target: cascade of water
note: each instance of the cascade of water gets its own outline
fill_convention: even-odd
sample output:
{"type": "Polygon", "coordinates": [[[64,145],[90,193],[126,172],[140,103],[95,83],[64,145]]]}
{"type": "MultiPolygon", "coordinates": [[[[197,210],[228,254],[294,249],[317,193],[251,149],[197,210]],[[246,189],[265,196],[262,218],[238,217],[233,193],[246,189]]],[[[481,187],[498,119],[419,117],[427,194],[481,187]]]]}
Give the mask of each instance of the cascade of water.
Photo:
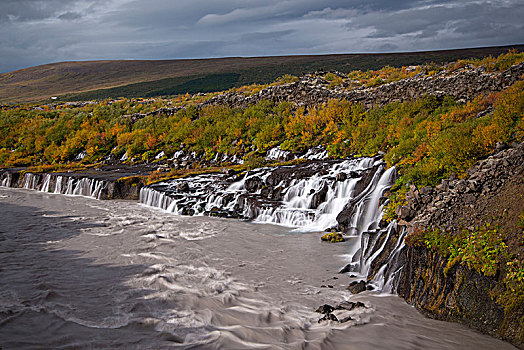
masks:
{"type": "Polygon", "coordinates": [[[380,201],[385,191],[394,183],[395,177],[395,170],[393,167],[383,172],[383,165],[376,172],[368,187],[360,193],[354,201],[355,203],[348,230],[351,235],[348,239],[350,242],[351,271],[359,273],[362,277],[366,277],[374,260],[380,255],[386,244],[394,227],[389,227],[385,229],[380,229],[379,224],[382,218],[382,213],[383,207],[386,203],[379,205],[380,201]],[[385,233],[386,239],[381,238],[385,233]],[[377,248],[377,243],[381,244],[377,248]]]}
{"type": "Polygon", "coordinates": [[[360,275],[367,276],[370,270],[372,264],[375,260],[384,250],[391,236],[392,232],[396,230],[396,221],[391,222],[385,230],[381,230],[377,232],[373,241],[372,245],[368,244],[368,245],[365,249],[367,253],[363,257],[361,261],[360,275]],[[378,242],[380,245],[379,247],[375,247],[378,242]],[[383,234],[386,237],[382,238],[383,234]]]}
{"type": "Polygon", "coordinates": [[[91,192],[90,196],[95,197],[93,198],[101,199],[103,192],[104,188],[108,185],[107,184],[105,181],[101,180],[93,180],[93,183],[91,192]]]}
{"type": "MultiPolygon", "coordinates": [[[[320,230],[337,225],[336,217],[349,201],[361,194],[354,193],[355,185],[363,178],[360,174],[382,163],[371,158],[363,158],[358,160],[346,160],[341,162],[327,163],[309,176],[279,179],[277,183],[266,184],[279,168],[264,168],[249,172],[245,176],[230,183],[224,182],[225,174],[208,174],[185,179],[179,179],[142,189],[140,196],[141,203],[173,212],[180,212],[182,207],[189,207],[192,213],[202,213],[217,210],[234,211],[243,217],[252,219],[257,222],[274,223],[307,230],[320,230]],[[280,190],[280,200],[273,200],[276,194],[266,193],[269,187],[280,190]]],[[[377,204],[394,170],[388,170],[386,176],[381,178],[382,167],[374,176],[375,180],[364,190],[370,195],[366,199],[366,208],[377,204]]],[[[367,214],[365,220],[368,226],[375,222],[378,210],[364,210],[367,214]]]]}
{"type": "MultiPolygon", "coordinates": [[[[395,168],[386,169],[383,161],[372,158],[361,158],[335,161],[312,161],[299,165],[257,169],[240,175],[206,174],[169,181],[142,188],[140,192],[140,202],[146,205],[159,208],[176,214],[191,215],[214,215],[245,218],[262,223],[273,223],[296,228],[301,231],[321,231],[331,227],[343,227],[351,260],[351,271],[356,272],[362,277],[373,276],[373,285],[383,290],[391,290],[401,269],[391,262],[397,261],[404,246],[403,233],[398,238],[394,220],[386,229],[381,223],[383,206],[388,202],[381,203],[384,193],[395,181],[395,168]],[[345,219],[339,222],[339,214],[346,213],[345,219]],[[371,271],[377,271],[377,261],[381,264],[377,273],[371,271]]],[[[41,191],[101,198],[107,193],[108,182],[100,180],[48,174],[44,175],[27,173],[23,179],[22,187],[41,191]]],[[[11,180],[10,174],[3,176],[2,185],[7,185],[11,180]]]]}
{"type": "Polygon", "coordinates": [[[266,155],[266,160],[288,160],[292,158],[292,153],[289,151],[281,150],[280,145],[269,150],[266,155]]]}
{"type": "Polygon", "coordinates": [[[6,187],[11,187],[12,179],[12,175],[9,173],[5,173],[3,176],[2,183],[1,181],[1,186],[6,187]]]}
{"type": "Polygon", "coordinates": [[[67,180],[66,190],[65,190],[64,194],[67,194],[72,195],[74,190],[75,180],[73,177],[69,177],[67,180]]]}
{"type": "Polygon", "coordinates": [[[22,186],[24,189],[36,189],[37,183],[37,179],[35,175],[35,174],[30,173],[26,173],[25,175],[24,173],[24,177],[23,181],[22,186]]]}
{"type": "MultiPolygon", "coordinates": [[[[399,259],[406,244],[404,239],[407,233],[407,229],[403,228],[399,235],[395,245],[385,260],[387,263],[383,264],[372,280],[372,282],[377,288],[379,290],[386,293],[392,293],[395,288],[395,284],[403,268],[403,264],[399,264],[399,259]]],[[[394,220],[391,225],[394,225],[394,229],[396,229],[396,223],[394,220]]]]}
{"type": "Polygon", "coordinates": [[[173,199],[167,195],[163,193],[150,188],[142,188],[139,195],[139,202],[148,206],[155,207],[172,212],[175,212],[169,209],[172,203],[174,203],[173,199]]]}
{"type": "MultiPolygon", "coordinates": [[[[226,216],[247,218],[257,222],[278,224],[296,228],[302,231],[318,231],[338,226],[337,216],[349,207],[349,217],[345,224],[352,270],[363,277],[367,277],[374,262],[378,259],[382,261],[391,247],[390,240],[396,237],[396,223],[392,222],[385,228],[380,228],[383,207],[386,202],[380,204],[385,191],[394,183],[396,173],[394,168],[386,169],[383,161],[372,158],[362,158],[340,161],[315,161],[305,165],[274,168],[263,168],[251,171],[243,176],[229,177],[223,174],[206,174],[183,179],[177,179],[143,188],[140,193],[140,202],[146,205],[160,208],[178,214],[198,215],[218,213],[226,216]]],[[[386,288],[390,280],[398,271],[384,268],[374,276],[373,285],[386,288]]],[[[403,247],[402,237],[390,253],[386,260],[395,259],[403,247]]]]}
{"type": "Polygon", "coordinates": [[[382,217],[382,208],[379,204],[380,199],[383,195],[384,191],[390,187],[394,183],[395,177],[395,168],[391,167],[384,172],[381,176],[373,191],[369,197],[369,201],[367,201],[362,221],[361,222],[362,231],[368,231],[376,229],[378,225],[378,223],[382,217]]]}
{"type": "MultiPolygon", "coordinates": [[[[25,173],[23,179],[21,188],[28,189],[38,190],[42,192],[50,192],[58,194],[74,195],[78,195],[102,199],[107,192],[108,185],[108,181],[86,178],[77,178],[52,174],[39,174],[25,173]]],[[[3,176],[2,186],[10,186],[12,177],[11,178],[11,173],[3,176]]]]}
{"type": "Polygon", "coordinates": [[[89,178],[82,178],[77,181],[71,194],[74,195],[78,195],[97,198],[97,199],[101,199],[102,191],[107,184],[106,181],[89,178]]]}
{"type": "Polygon", "coordinates": [[[56,193],[61,194],[63,189],[63,176],[57,176],[55,184],[55,187],[53,192],[56,193]]]}
{"type": "Polygon", "coordinates": [[[76,183],[75,187],[74,187],[72,195],[83,195],[87,196],[89,193],[89,179],[83,178],[76,182],[76,183]]]}
{"type": "Polygon", "coordinates": [[[308,150],[306,154],[299,158],[302,158],[310,160],[323,160],[328,158],[328,152],[324,148],[319,146],[320,147],[313,148],[308,150]]]}
{"type": "Polygon", "coordinates": [[[40,191],[45,192],[49,192],[51,178],[51,174],[46,174],[44,177],[44,181],[40,191]]]}

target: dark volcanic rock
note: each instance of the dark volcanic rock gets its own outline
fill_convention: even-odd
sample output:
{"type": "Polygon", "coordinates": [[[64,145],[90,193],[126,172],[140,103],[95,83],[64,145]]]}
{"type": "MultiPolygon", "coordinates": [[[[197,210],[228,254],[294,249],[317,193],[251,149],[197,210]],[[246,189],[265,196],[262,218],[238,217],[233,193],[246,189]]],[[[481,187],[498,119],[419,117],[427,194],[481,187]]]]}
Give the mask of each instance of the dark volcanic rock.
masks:
{"type": "Polygon", "coordinates": [[[189,183],[187,182],[180,182],[182,183],[178,184],[177,189],[178,192],[188,192],[190,190],[189,183]]]}
{"type": "Polygon", "coordinates": [[[316,309],[315,312],[323,314],[329,314],[336,309],[330,305],[326,304],[325,304],[316,309]]]}
{"type": "Polygon", "coordinates": [[[263,184],[262,180],[257,176],[255,176],[250,178],[245,181],[245,187],[248,192],[255,192],[261,188],[263,184]]]}
{"type": "Polygon", "coordinates": [[[339,181],[345,181],[347,178],[347,174],[345,173],[338,173],[336,176],[336,180],[339,181]]]}
{"type": "Polygon", "coordinates": [[[357,302],[345,301],[341,303],[334,309],[340,310],[344,309],[349,311],[353,310],[357,308],[367,308],[365,304],[359,301],[357,302]]]}
{"type": "Polygon", "coordinates": [[[367,308],[363,302],[359,302],[344,301],[338,305],[334,307],[328,304],[325,304],[319,307],[315,312],[320,313],[325,315],[317,322],[332,320],[336,322],[343,323],[353,320],[349,312],[359,308],[367,308]]]}
{"type": "Polygon", "coordinates": [[[468,101],[479,95],[485,95],[494,91],[499,91],[519,80],[524,72],[524,63],[520,63],[502,72],[486,72],[485,67],[462,69],[453,72],[443,71],[433,75],[420,74],[414,77],[370,88],[360,88],[347,91],[337,88],[331,89],[319,75],[307,75],[302,77],[297,82],[269,87],[251,96],[246,96],[229,92],[213,97],[202,105],[227,105],[233,107],[246,107],[251,104],[255,104],[263,100],[269,100],[277,103],[288,101],[300,106],[309,106],[326,102],[331,99],[346,100],[356,103],[361,103],[367,108],[377,105],[384,105],[390,103],[416,99],[426,95],[430,95],[442,98],[447,95],[452,96],[458,100],[468,101]]]}
{"type": "Polygon", "coordinates": [[[420,200],[416,202],[411,200],[410,206],[417,209],[416,216],[410,221],[409,215],[403,218],[410,222],[410,233],[416,227],[422,228],[427,227],[439,228],[445,231],[459,231],[462,227],[479,225],[491,221],[495,217],[507,217],[501,224],[510,232],[515,225],[519,215],[518,208],[524,204],[515,193],[522,193],[524,170],[524,142],[514,148],[504,149],[479,162],[468,171],[468,179],[445,179],[434,189],[424,188],[419,191],[420,200]],[[507,215],[511,213],[515,215],[507,215]]]}
{"type": "Polygon", "coordinates": [[[350,272],[355,272],[355,270],[352,264],[348,264],[344,266],[338,273],[342,274],[350,272]]]}
{"type": "MultiPolygon", "coordinates": [[[[494,220],[498,230],[505,233],[506,243],[520,259],[524,259],[524,248],[522,244],[522,231],[518,221],[524,207],[524,157],[524,142],[511,149],[502,144],[495,153],[486,159],[480,161],[468,171],[468,178],[458,179],[453,176],[444,180],[434,188],[422,188],[418,194],[419,198],[413,193],[409,202],[409,210],[416,207],[416,215],[412,220],[401,212],[399,216],[405,217],[408,233],[413,234],[418,230],[437,228],[451,234],[459,232],[465,228],[473,232],[477,227],[494,220]]],[[[497,296],[504,292],[503,274],[499,271],[493,276],[485,276],[458,262],[444,275],[447,260],[435,252],[423,247],[407,246],[403,254],[403,271],[400,277],[397,291],[399,295],[428,315],[443,320],[458,321],[483,332],[507,340],[524,349],[524,325],[521,320],[524,315],[524,310],[510,310],[505,312],[502,306],[497,303],[497,296]]]]}
{"type": "Polygon", "coordinates": [[[367,289],[367,285],[365,281],[361,280],[362,281],[354,281],[349,284],[348,289],[351,293],[356,294],[360,293],[366,290],[367,289]]]}
{"type": "Polygon", "coordinates": [[[496,281],[493,277],[487,277],[460,265],[453,266],[446,275],[442,272],[447,263],[438,253],[419,248],[408,248],[406,252],[407,257],[405,267],[397,290],[400,296],[418,309],[435,318],[448,321],[460,321],[485,333],[496,334],[504,319],[504,309],[494,302],[487,292],[495,287],[496,281]]]}
{"type": "Polygon", "coordinates": [[[316,192],[314,194],[311,200],[311,205],[310,205],[312,209],[316,209],[322,203],[326,201],[326,197],[328,192],[328,186],[325,182],[322,187],[316,192]]]}

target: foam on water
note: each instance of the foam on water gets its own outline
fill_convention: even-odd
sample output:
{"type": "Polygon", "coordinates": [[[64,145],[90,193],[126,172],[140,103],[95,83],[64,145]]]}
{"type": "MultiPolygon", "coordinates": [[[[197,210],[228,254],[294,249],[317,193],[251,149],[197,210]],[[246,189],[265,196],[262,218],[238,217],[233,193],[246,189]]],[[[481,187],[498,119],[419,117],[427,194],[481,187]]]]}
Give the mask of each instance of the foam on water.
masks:
{"type": "Polygon", "coordinates": [[[458,349],[472,346],[478,349],[511,349],[509,345],[457,325],[426,319],[393,295],[375,298],[365,293],[355,297],[346,290],[347,277],[339,274],[337,280],[332,279],[347,245],[320,244],[317,234],[297,234],[278,226],[203,217],[181,217],[126,201],[94,201],[83,197],[49,196],[42,193],[1,188],[0,194],[8,196],[0,202],[2,226],[0,244],[0,337],[3,348],[29,349],[40,348],[132,348],[297,349],[334,349],[354,346],[359,349],[399,348],[458,349]],[[324,303],[337,304],[345,300],[362,301],[369,307],[334,311],[341,318],[352,317],[348,322],[318,321],[321,315],[313,311],[324,303]],[[205,239],[189,240],[183,237],[184,232],[196,237],[207,232],[214,233],[205,239]],[[329,279],[334,288],[323,288],[319,285],[329,279]]]}
{"type": "MultiPolygon", "coordinates": [[[[342,211],[351,209],[346,238],[349,242],[348,252],[353,271],[366,278],[372,264],[384,250],[389,238],[396,229],[395,221],[385,228],[379,228],[384,203],[380,203],[385,191],[394,183],[396,175],[394,167],[386,169],[383,161],[366,157],[358,159],[350,159],[337,162],[312,163],[297,171],[309,171],[310,176],[296,176],[291,172],[291,178],[282,178],[278,184],[268,182],[281,168],[262,168],[251,171],[228,182],[225,174],[206,174],[183,179],[177,179],[143,188],[140,193],[140,202],[148,206],[156,207],[175,214],[198,215],[212,215],[213,211],[232,214],[238,214],[257,223],[271,223],[293,228],[298,232],[321,231],[338,225],[337,218],[342,211]],[[269,202],[260,200],[264,186],[279,189],[283,195],[281,200],[269,202]]],[[[383,287],[386,282],[377,280],[389,278],[390,274],[381,273],[374,277],[376,287],[383,287]]],[[[200,233],[185,234],[186,239],[199,239],[200,233]]],[[[268,153],[273,156],[280,156],[279,148],[268,153]]],[[[396,255],[403,246],[397,246],[392,257],[396,255]]],[[[320,149],[310,152],[322,157],[320,149]]]]}

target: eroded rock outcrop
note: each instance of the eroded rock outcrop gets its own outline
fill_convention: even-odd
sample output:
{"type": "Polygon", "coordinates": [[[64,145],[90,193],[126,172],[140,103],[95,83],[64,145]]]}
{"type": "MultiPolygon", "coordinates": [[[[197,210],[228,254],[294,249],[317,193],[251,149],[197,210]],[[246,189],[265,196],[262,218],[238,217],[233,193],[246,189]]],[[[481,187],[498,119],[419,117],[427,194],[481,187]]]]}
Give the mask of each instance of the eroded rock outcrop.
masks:
{"type": "Polygon", "coordinates": [[[326,102],[331,99],[346,100],[356,103],[362,103],[365,107],[369,108],[375,105],[383,105],[393,102],[399,102],[416,99],[426,95],[441,97],[448,95],[454,97],[459,100],[468,101],[479,95],[484,95],[494,91],[499,91],[511,85],[520,79],[524,73],[524,63],[520,63],[502,72],[487,72],[485,67],[474,68],[470,67],[463,68],[453,72],[443,71],[431,76],[423,74],[410,78],[370,88],[360,88],[348,91],[340,87],[329,88],[329,83],[317,74],[306,75],[296,82],[266,88],[251,96],[247,96],[230,92],[215,96],[207,101],[202,105],[227,105],[233,107],[246,107],[251,104],[255,104],[263,100],[270,100],[276,103],[286,101],[294,103],[300,106],[309,106],[326,102]]]}
{"type": "Polygon", "coordinates": [[[478,225],[491,221],[493,218],[505,216],[505,221],[497,224],[503,225],[502,229],[510,229],[515,226],[520,211],[524,206],[524,202],[518,193],[522,193],[524,169],[524,142],[510,148],[499,143],[499,151],[486,159],[479,162],[469,170],[466,178],[460,179],[453,175],[449,178],[443,180],[435,188],[425,187],[419,190],[412,185],[406,195],[407,205],[397,209],[398,216],[407,226],[409,232],[421,227],[430,227],[452,232],[465,228],[472,230],[478,225]]]}
{"type": "MultiPolygon", "coordinates": [[[[418,230],[435,229],[450,233],[457,232],[463,229],[474,231],[478,226],[494,220],[499,229],[507,234],[506,243],[521,260],[524,256],[524,248],[522,244],[522,232],[517,222],[518,218],[524,207],[524,142],[511,148],[502,144],[498,144],[498,151],[486,159],[479,162],[468,171],[467,178],[459,179],[454,176],[444,180],[434,188],[423,188],[419,190],[413,186],[407,194],[408,205],[399,210],[401,222],[411,234],[418,230]]],[[[496,298],[505,291],[502,274],[499,270],[494,276],[486,276],[461,264],[456,264],[449,268],[448,259],[425,247],[407,245],[401,263],[404,267],[398,283],[398,294],[429,316],[448,321],[457,321],[488,334],[507,340],[524,349],[524,310],[509,309],[505,311],[496,298]]]]}
{"type": "MultiPolygon", "coordinates": [[[[119,172],[120,169],[108,169],[101,171],[89,171],[54,173],[37,173],[27,172],[22,169],[3,169],[0,173],[0,184],[4,187],[21,188],[35,190],[43,192],[50,193],[85,196],[103,200],[116,199],[138,199],[140,190],[145,185],[141,177],[135,175],[141,174],[138,168],[133,174],[127,171],[119,172]]],[[[142,169],[147,174],[153,170],[142,169]]]]}

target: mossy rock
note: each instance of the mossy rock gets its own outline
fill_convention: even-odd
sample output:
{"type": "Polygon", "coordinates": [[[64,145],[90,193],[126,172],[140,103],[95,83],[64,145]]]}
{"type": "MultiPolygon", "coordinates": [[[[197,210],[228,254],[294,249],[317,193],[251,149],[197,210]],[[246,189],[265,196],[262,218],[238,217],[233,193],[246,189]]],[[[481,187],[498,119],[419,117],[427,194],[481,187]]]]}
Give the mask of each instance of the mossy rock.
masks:
{"type": "Polygon", "coordinates": [[[321,237],[322,242],[323,241],[328,241],[333,243],[340,242],[344,242],[345,240],[342,234],[338,232],[330,232],[325,234],[321,237]]]}

